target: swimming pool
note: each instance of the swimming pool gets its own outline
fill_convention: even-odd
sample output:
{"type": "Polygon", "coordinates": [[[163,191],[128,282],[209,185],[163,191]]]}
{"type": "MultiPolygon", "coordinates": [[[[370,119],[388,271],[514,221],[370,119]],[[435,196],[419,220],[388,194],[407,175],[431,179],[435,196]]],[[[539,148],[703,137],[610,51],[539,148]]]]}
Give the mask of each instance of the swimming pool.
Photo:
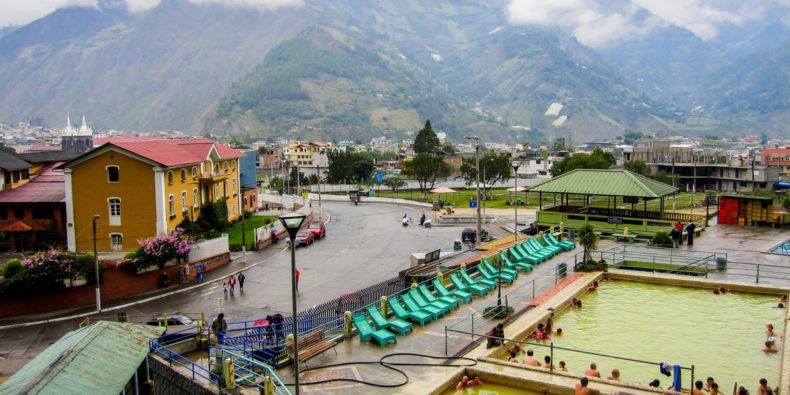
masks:
{"type": "Polygon", "coordinates": [[[481,386],[469,387],[462,390],[457,390],[454,388],[449,389],[442,394],[444,395],[518,395],[539,395],[540,393],[523,389],[508,386],[494,383],[485,383],[481,386]]]}
{"type": "MultiPolygon", "coordinates": [[[[784,309],[776,308],[776,298],[771,296],[741,293],[713,294],[711,290],[623,281],[602,283],[598,291],[584,294],[582,309],[568,309],[555,319],[555,328],[563,328],[564,335],[553,339],[556,346],[644,360],[689,366],[695,365],[695,380],[713,376],[722,392],[730,392],[735,382],[751,390],[756,387],[761,376],[767,378],[770,385],[778,384],[781,353],[767,354],[761,351],[766,338],[764,331],[766,323],[774,323],[776,333],[783,332],[784,309]]],[[[569,371],[580,374],[594,361],[604,379],[613,368],[619,368],[623,382],[645,384],[658,377],[664,389],[671,384],[671,378],[660,375],[658,366],[594,356],[554,349],[554,362],[565,360],[569,371]]],[[[549,351],[545,348],[535,348],[536,355],[540,360],[549,351]]],[[[690,372],[683,371],[683,387],[689,386],[690,372]]]]}
{"type": "Polygon", "coordinates": [[[771,252],[779,254],[790,255],[790,240],[788,240],[783,243],[777,246],[770,251],[771,252]]]}

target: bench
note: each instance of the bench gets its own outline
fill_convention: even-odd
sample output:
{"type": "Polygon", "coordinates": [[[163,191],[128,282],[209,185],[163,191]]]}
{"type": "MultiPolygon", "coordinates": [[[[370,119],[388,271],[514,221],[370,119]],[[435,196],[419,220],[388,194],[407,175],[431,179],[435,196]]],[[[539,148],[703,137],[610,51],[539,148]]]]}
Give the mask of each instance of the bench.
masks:
{"type": "Polygon", "coordinates": [[[636,236],[632,234],[624,235],[626,234],[612,234],[612,235],[616,241],[619,241],[624,240],[628,242],[633,242],[636,238],[636,236]]]}
{"type": "MultiPolygon", "coordinates": [[[[313,358],[326,351],[332,348],[337,355],[336,348],[337,342],[326,339],[323,331],[319,329],[303,335],[299,336],[298,342],[299,348],[298,361],[306,365],[306,361],[313,358]]],[[[286,339],[286,347],[289,357],[294,359],[294,346],[292,337],[291,338],[286,339]]]]}

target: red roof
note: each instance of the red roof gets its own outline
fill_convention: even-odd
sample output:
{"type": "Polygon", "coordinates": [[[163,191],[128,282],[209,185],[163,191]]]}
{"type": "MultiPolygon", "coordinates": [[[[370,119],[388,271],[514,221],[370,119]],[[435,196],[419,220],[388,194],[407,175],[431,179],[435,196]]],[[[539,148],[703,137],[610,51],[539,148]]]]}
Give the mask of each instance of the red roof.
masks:
{"type": "Polygon", "coordinates": [[[0,229],[0,231],[7,232],[23,232],[32,230],[32,227],[22,222],[18,221],[7,225],[0,229]]]}
{"type": "Polygon", "coordinates": [[[170,167],[203,162],[208,158],[210,150],[213,146],[221,158],[226,159],[239,158],[243,156],[242,152],[236,150],[208,139],[189,139],[175,140],[139,137],[123,137],[121,138],[102,138],[94,140],[95,145],[111,144],[164,166],[170,167]]]}
{"type": "Polygon", "coordinates": [[[33,178],[26,184],[15,189],[0,191],[0,203],[48,203],[65,202],[65,178],[63,173],[52,170],[62,163],[52,163],[41,170],[37,176],[33,178]]]}

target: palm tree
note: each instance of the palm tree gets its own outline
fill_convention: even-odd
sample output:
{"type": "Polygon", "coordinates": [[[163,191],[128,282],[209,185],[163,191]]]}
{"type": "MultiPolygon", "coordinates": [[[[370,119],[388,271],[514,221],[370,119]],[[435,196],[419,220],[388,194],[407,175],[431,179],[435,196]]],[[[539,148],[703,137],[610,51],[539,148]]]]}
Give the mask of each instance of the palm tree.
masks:
{"type": "Polygon", "coordinates": [[[599,239],[599,235],[594,231],[594,227],[590,224],[586,224],[579,229],[578,236],[578,241],[583,247],[583,263],[589,263],[591,260],[591,251],[595,250],[598,246],[599,239]]]}

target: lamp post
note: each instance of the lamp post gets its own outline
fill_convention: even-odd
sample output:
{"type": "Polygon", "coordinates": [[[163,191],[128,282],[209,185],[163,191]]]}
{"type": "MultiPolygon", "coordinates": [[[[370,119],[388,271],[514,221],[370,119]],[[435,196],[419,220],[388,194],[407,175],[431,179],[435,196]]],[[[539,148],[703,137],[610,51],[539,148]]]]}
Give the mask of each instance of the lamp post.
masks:
{"type": "Polygon", "coordinates": [[[476,212],[477,218],[476,241],[476,246],[480,246],[482,228],[481,221],[480,194],[480,179],[479,150],[479,136],[464,136],[467,140],[476,142],[475,154],[476,172],[476,212]]]}
{"type": "Polygon", "coordinates": [[[242,206],[242,217],[241,221],[242,231],[242,243],[243,263],[245,264],[247,263],[246,244],[246,228],[245,230],[246,208],[242,206]]]}
{"type": "MultiPolygon", "coordinates": [[[[520,161],[515,160],[510,164],[514,171],[514,180],[515,184],[514,189],[514,196],[517,197],[518,187],[517,183],[518,177],[517,171],[521,165],[520,161]]],[[[517,209],[518,203],[517,199],[514,199],[514,210],[515,214],[514,229],[514,238],[516,242],[518,239],[518,228],[517,209]]]]}
{"type": "Polygon", "coordinates": [[[95,294],[96,306],[97,312],[101,312],[100,278],[99,264],[99,260],[97,252],[97,236],[96,221],[100,218],[99,214],[94,214],[92,221],[93,245],[95,264],[95,279],[96,283],[95,294]]]}
{"type": "Polygon", "coordinates": [[[296,278],[295,255],[295,241],[296,235],[305,219],[306,215],[294,212],[279,217],[279,219],[288,232],[290,238],[291,260],[291,281],[292,285],[291,289],[292,303],[292,325],[293,329],[294,361],[295,378],[294,383],[296,395],[300,394],[299,385],[299,365],[298,357],[299,353],[298,338],[298,327],[296,293],[296,278]]]}

